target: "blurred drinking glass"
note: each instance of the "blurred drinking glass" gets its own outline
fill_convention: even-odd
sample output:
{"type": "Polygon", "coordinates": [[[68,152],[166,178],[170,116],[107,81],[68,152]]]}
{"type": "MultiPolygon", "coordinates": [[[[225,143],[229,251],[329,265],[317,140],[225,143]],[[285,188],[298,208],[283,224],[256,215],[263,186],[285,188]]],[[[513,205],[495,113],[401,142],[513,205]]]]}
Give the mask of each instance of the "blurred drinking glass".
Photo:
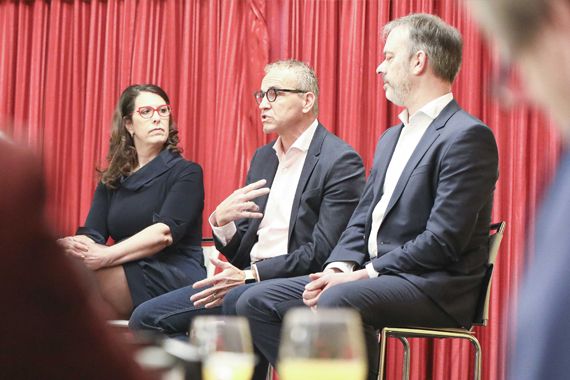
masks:
{"type": "Polygon", "coordinates": [[[348,379],[361,380],[365,379],[367,367],[362,326],[360,317],[355,311],[347,309],[319,309],[316,313],[308,309],[295,309],[286,314],[280,344],[277,370],[281,380],[297,380],[302,379],[321,380],[344,380],[348,379]]]}
{"type": "Polygon", "coordinates": [[[243,317],[223,316],[201,316],[194,319],[191,326],[190,339],[192,344],[198,347],[202,360],[202,375],[204,380],[250,380],[253,374],[254,360],[251,337],[247,320],[243,317]]]}

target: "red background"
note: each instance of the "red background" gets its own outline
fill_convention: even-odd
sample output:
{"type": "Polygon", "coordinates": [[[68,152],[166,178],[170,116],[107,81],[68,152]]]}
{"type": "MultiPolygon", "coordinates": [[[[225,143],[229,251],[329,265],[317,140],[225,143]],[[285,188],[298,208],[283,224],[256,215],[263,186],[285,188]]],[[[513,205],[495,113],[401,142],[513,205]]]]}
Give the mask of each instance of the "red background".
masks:
{"type": "MultiPolygon", "coordinates": [[[[356,148],[370,169],[374,147],[381,133],[396,122],[397,109],[387,102],[375,70],[382,59],[381,26],[388,21],[412,12],[432,12],[459,29],[465,38],[463,66],[453,89],[456,99],[468,111],[487,123],[493,129],[499,146],[500,176],[495,194],[494,221],[507,220],[508,227],[499,256],[493,287],[490,325],[478,332],[484,353],[483,379],[504,379],[511,315],[516,309],[517,286],[526,264],[527,236],[532,233],[532,222],[542,195],[557,165],[561,143],[545,117],[521,103],[508,110],[500,108],[489,92],[498,63],[494,51],[484,43],[474,22],[460,3],[451,0],[337,1],[295,0],[89,1],[0,1],[0,118],[3,132],[17,142],[30,145],[42,158],[48,183],[50,216],[57,234],[71,234],[87,215],[96,180],[94,167],[104,165],[113,111],[120,92],[131,83],[153,82],[163,87],[170,97],[186,157],[199,163],[204,168],[206,193],[204,220],[220,201],[242,184],[254,149],[275,137],[263,135],[253,92],[259,88],[265,63],[284,58],[297,58],[314,66],[320,81],[320,122],[356,148]]],[[[472,372],[467,344],[443,342],[428,344],[413,342],[411,378],[468,379],[472,372]]],[[[388,379],[401,378],[397,349],[390,350],[388,379]]],[[[211,235],[206,223],[205,236],[211,235]]]]}

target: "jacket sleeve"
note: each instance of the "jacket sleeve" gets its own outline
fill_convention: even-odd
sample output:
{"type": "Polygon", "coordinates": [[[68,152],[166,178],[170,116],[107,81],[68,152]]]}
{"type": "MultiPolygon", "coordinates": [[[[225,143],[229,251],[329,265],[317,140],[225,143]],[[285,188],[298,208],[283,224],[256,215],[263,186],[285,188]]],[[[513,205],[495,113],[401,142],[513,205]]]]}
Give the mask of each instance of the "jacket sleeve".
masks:
{"type": "MultiPolygon", "coordinates": [[[[220,252],[229,260],[233,262],[234,259],[242,242],[243,237],[248,229],[251,219],[247,218],[235,220],[236,232],[232,238],[224,246],[221,242],[214,234],[213,236],[216,249],[220,252]]],[[[246,178],[246,182],[244,186],[246,186],[253,182],[253,174],[254,170],[251,169],[255,167],[259,150],[257,150],[254,155],[251,161],[249,170],[246,178]]],[[[249,263],[240,263],[242,262],[233,264],[239,267],[243,267],[249,265],[249,263]]]]}
{"type": "Polygon", "coordinates": [[[195,163],[189,163],[180,172],[169,190],[159,212],[153,215],[153,223],[161,222],[169,226],[173,240],[173,244],[176,244],[186,233],[190,225],[201,218],[204,205],[204,194],[203,175],[201,167],[195,163]]]}
{"type": "Polygon", "coordinates": [[[109,236],[107,221],[107,217],[109,210],[109,191],[103,183],[99,183],[96,189],[90,209],[86,220],[84,226],[79,227],[76,232],[76,235],[85,235],[89,237],[98,244],[106,244],[109,236]]]}

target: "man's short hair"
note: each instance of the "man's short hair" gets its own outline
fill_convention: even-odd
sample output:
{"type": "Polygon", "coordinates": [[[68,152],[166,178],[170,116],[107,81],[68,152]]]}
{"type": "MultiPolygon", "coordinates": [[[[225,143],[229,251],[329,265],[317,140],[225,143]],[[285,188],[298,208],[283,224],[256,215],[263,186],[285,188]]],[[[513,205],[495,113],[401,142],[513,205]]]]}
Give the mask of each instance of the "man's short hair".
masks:
{"type": "Polygon", "coordinates": [[[408,28],[412,45],[410,49],[410,56],[420,50],[424,51],[428,57],[428,61],[435,75],[440,78],[452,83],[460,69],[462,58],[462,50],[463,44],[461,35],[457,29],[446,23],[438,17],[430,14],[416,13],[392,21],[386,24],[383,29],[383,36],[385,40],[389,33],[397,27],[403,26],[408,28]]]}
{"type": "Polygon", "coordinates": [[[315,95],[315,101],[312,110],[316,116],[318,113],[318,104],[319,90],[317,77],[313,69],[307,64],[301,61],[291,59],[287,60],[280,60],[266,65],[264,70],[266,74],[275,69],[283,70],[287,70],[294,73],[298,81],[297,85],[300,90],[311,92],[315,95]]]}
{"type": "Polygon", "coordinates": [[[522,49],[526,46],[530,46],[537,35],[542,25],[548,21],[551,10],[550,4],[552,0],[468,0],[476,5],[475,10],[482,12],[479,18],[482,23],[489,27],[488,29],[498,34],[497,37],[499,41],[506,43],[506,47],[512,52],[516,52],[522,49]]]}

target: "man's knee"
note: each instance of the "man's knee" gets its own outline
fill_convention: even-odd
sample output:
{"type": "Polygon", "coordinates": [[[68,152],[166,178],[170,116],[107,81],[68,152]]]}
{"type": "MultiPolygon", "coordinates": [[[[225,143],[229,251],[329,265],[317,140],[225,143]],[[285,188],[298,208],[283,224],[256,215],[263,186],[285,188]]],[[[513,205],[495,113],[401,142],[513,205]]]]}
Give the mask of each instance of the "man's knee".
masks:
{"type": "Polygon", "coordinates": [[[250,294],[255,293],[253,288],[241,293],[233,301],[234,310],[237,315],[248,316],[251,314],[252,307],[251,301],[256,299],[256,297],[250,294]]]}
{"type": "Polygon", "coordinates": [[[241,288],[241,286],[230,290],[224,297],[222,309],[224,315],[234,315],[238,314],[237,311],[237,303],[240,297],[244,292],[241,288]]]}
{"type": "Polygon", "coordinates": [[[319,308],[331,308],[348,307],[352,307],[351,303],[348,296],[341,286],[339,285],[330,288],[324,291],[320,296],[317,303],[319,308]]]}

